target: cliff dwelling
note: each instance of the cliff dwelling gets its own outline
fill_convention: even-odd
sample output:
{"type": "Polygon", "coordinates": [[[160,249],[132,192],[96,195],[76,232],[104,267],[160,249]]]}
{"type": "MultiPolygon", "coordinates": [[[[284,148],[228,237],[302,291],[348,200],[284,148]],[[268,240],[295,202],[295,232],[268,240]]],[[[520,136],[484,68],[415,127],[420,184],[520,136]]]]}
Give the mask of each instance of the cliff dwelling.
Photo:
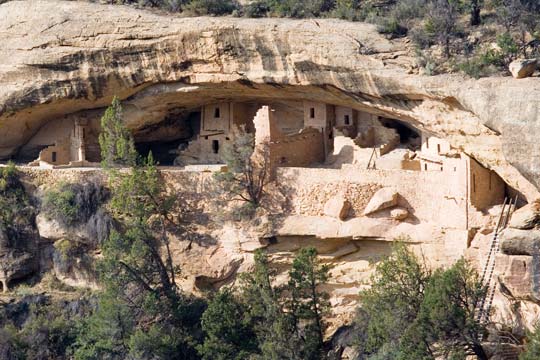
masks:
{"type": "MultiPolygon", "coordinates": [[[[503,180],[494,172],[485,168],[465,153],[451,147],[448,142],[418,129],[403,121],[342,106],[310,101],[280,100],[258,101],[223,101],[171,112],[163,121],[134,133],[138,149],[142,154],[152,151],[159,164],[168,169],[180,169],[184,171],[215,171],[223,168],[223,152],[242,131],[254,134],[256,147],[266,146],[277,183],[295,187],[295,192],[290,194],[293,207],[291,214],[301,223],[311,216],[325,216],[322,206],[336,196],[344,199],[351,208],[342,220],[349,219],[350,230],[337,229],[336,238],[377,238],[389,240],[403,233],[417,238],[432,237],[439,239],[457,258],[469,244],[476,230],[490,221],[489,208],[503,202],[508,190],[503,180]],[[368,212],[369,203],[381,189],[390,189],[390,203],[368,212]],[[319,187],[322,198],[312,199],[313,189],[319,187]],[[358,193],[351,192],[351,186],[357,187],[358,193]]],[[[55,168],[78,167],[97,167],[100,160],[98,139],[99,129],[99,112],[70,115],[48,123],[20,151],[28,157],[38,152],[38,157],[28,165],[55,168]]],[[[298,230],[293,235],[329,237],[323,233],[298,230]]],[[[283,234],[290,233],[285,227],[283,234]]]]}

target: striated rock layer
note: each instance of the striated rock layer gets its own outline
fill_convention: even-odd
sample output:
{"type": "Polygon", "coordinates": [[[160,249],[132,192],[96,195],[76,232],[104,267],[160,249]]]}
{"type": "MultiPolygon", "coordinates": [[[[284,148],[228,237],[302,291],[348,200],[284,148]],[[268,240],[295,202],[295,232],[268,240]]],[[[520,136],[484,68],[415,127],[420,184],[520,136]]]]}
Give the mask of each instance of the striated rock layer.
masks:
{"type": "Polygon", "coordinates": [[[537,79],[490,78],[479,80],[466,79],[460,76],[421,76],[414,74],[414,58],[406,43],[389,41],[377,33],[373,25],[324,19],[298,21],[278,19],[192,18],[161,15],[126,7],[74,2],[40,1],[15,1],[0,5],[0,140],[0,160],[14,156],[43,125],[65,116],[106,106],[115,94],[125,100],[126,118],[130,127],[140,132],[167,118],[167,114],[218,100],[266,99],[313,100],[348,106],[396,118],[445,139],[501,175],[506,182],[520,191],[530,200],[537,198],[540,185],[540,149],[538,145],[540,92],[537,79]]]}

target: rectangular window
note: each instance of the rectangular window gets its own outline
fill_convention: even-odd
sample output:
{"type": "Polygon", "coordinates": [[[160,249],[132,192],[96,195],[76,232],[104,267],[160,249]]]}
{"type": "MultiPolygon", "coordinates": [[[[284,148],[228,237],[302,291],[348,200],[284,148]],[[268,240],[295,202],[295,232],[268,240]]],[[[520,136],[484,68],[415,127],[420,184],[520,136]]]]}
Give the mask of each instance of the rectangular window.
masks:
{"type": "Polygon", "coordinates": [[[218,154],[219,150],[219,141],[217,140],[213,140],[212,143],[212,149],[214,154],[218,154]]]}
{"type": "Polygon", "coordinates": [[[218,107],[216,107],[214,111],[214,118],[216,118],[216,119],[220,118],[220,108],[218,107]]]}
{"type": "Polygon", "coordinates": [[[350,125],[350,119],[349,115],[345,115],[344,120],[345,125],[350,125]]]}
{"type": "Polygon", "coordinates": [[[426,149],[430,148],[429,147],[429,137],[427,137],[426,140],[426,149]]]}
{"type": "Polygon", "coordinates": [[[310,118],[313,119],[315,118],[315,108],[310,108],[310,118]]]}
{"type": "Polygon", "coordinates": [[[56,163],[57,159],[57,152],[52,152],[52,162],[55,163],[56,163]]]}
{"type": "Polygon", "coordinates": [[[441,149],[440,144],[437,144],[437,150],[440,155],[441,149]]]}

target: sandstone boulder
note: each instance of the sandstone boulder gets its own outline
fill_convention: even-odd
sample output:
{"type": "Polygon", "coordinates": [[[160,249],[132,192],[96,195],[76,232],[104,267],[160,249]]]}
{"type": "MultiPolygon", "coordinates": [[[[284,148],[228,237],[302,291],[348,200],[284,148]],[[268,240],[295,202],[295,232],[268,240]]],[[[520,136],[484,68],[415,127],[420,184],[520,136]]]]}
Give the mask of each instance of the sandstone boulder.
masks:
{"type": "Polygon", "coordinates": [[[386,209],[398,205],[398,193],[395,189],[391,188],[382,188],[375,193],[369,202],[364,211],[364,215],[372,214],[378,211],[386,209]]]}
{"type": "Polygon", "coordinates": [[[519,209],[514,212],[509,223],[509,227],[517,229],[531,229],[539,225],[540,225],[540,202],[534,202],[519,209]]]}
{"type": "Polygon", "coordinates": [[[62,239],[67,237],[68,232],[66,228],[57,221],[48,217],[43,213],[39,213],[36,218],[36,224],[40,237],[53,241],[62,239]]]}
{"type": "Polygon", "coordinates": [[[399,221],[405,220],[409,215],[409,213],[407,209],[401,208],[395,208],[397,209],[392,209],[390,213],[391,218],[392,218],[399,221]]]}
{"type": "Polygon", "coordinates": [[[531,270],[533,258],[530,256],[511,256],[499,254],[496,261],[498,273],[499,273],[499,279],[504,286],[511,294],[515,299],[528,299],[531,295],[531,270]]]}
{"type": "Polygon", "coordinates": [[[511,255],[527,255],[531,256],[538,253],[540,250],[540,230],[522,230],[509,228],[504,230],[501,236],[501,250],[504,254],[511,255]]]}
{"type": "Polygon", "coordinates": [[[350,202],[341,196],[334,196],[325,203],[324,210],[324,215],[336,218],[341,220],[345,220],[348,216],[351,206],[350,202]]]}
{"type": "Polygon", "coordinates": [[[519,59],[514,61],[509,65],[509,69],[512,74],[513,78],[519,79],[529,77],[534,73],[537,67],[537,59],[519,59]]]}

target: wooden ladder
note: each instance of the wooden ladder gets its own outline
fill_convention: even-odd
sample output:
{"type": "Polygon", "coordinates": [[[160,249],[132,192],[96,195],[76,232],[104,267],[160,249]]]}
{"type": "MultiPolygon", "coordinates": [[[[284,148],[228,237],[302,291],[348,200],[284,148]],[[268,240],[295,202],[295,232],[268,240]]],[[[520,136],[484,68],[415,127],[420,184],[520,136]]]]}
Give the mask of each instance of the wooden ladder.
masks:
{"type": "Polygon", "coordinates": [[[515,209],[517,201],[517,195],[514,200],[506,198],[505,199],[489,249],[488,255],[482,271],[481,280],[480,279],[481,284],[487,288],[486,293],[481,300],[477,310],[476,319],[481,323],[487,322],[496,290],[496,285],[493,279],[494,270],[496,263],[496,255],[500,249],[500,242],[499,240],[500,232],[505,229],[513,212],[515,209]]]}
{"type": "Polygon", "coordinates": [[[378,158],[377,149],[378,148],[374,147],[367,165],[366,169],[376,169],[376,161],[374,161],[378,158]]]}

